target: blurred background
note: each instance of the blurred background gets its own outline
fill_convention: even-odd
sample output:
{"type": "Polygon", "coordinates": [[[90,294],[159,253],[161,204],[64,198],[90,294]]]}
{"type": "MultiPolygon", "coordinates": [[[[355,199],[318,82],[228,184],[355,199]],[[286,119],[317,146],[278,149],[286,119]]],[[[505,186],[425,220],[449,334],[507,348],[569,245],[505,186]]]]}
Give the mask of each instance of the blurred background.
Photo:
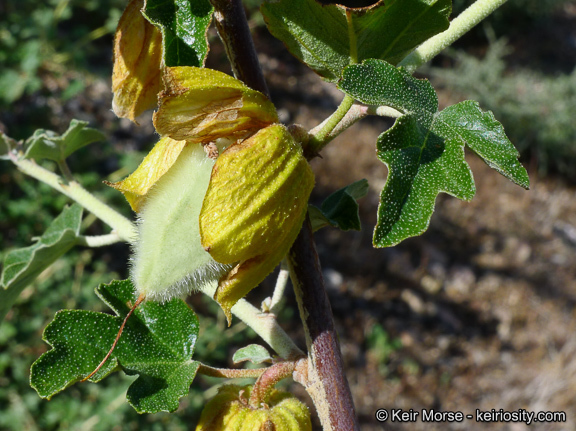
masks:
{"type": "MultiPolygon", "coordinates": [[[[382,430],[373,415],[378,408],[430,408],[474,413],[475,408],[567,412],[567,424],[532,424],[530,430],[576,430],[576,58],[576,2],[564,0],[513,0],[418,73],[430,79],[437,90],[442,107],[467,99],[477,99],[483,108],[492,110],[519,150],[532,181],[530,192],[512,184],[470,154],[468,158],[476,179],[477,195],[469,204],[441,194],[429,231],[394,248],[377,250],[370,246],[379,193],[386,180],[386,168],[375,156],[375,140],[392,122],[378,118],[366,119],[343,134],[313,163],[318,183],[311,200],[318,205],[328,194],[361,178],[369,179],[370,193],[360,201],[363,231],[347,232],[325,229],[317,233],[319,252],[362,430],[382,430]]],[[[104,131],[109,140],[80,149],[68,162],[82,185],[131,217],[130,209],[120,194],[102,184],[102,180],[117,181],[132,172],[156,140],[149,113],[142,116],[139,127],[115,117],[111,111],[112,35],[126,0],[3,0],[0,4],[0,129],[14,139],[25,139],[40,127],[63,133],[72,118],[89,121],[91,126],[104,131]]],[[[128,246],[117,245],[100,249],[74,249],[48,269],[23,294],[0,327],[0,430],[183,430],[193,428],[206,398],[214,395],[214,379],[198,377],[177,413],[138,416],[123,398],[132,378],[117,373],[98,384],[77,384],[48,402],[39,398],[28,382],[29,365],[49,347],[41,339],[42,331],[60,308],[107,311],[92,290],[100,283],[127,276],[128,246]]],[[[282,121],[313,127],[336,109],[342,94],[290,56],[282,44],[270,36],[257,9],[261,0],[251,0],[245,3],[262,65],[282,121]]],[[[14,169],[10,162],[0,162],[0,252],[29,245],[62,209],[68,199],[14,169]]],[[[231,366],[232,353],[238,348],[258,339],[240,323],[226,330],[223,315],[210,301],[195,295],[189,300],[200,315],[202,330],[196,350],[198,359],[215,366],[231,366]]],[[[387,430],[454,429],[519,431],[529,428],[521,424],[476,424],[470,421],[459,424],[390,424],[387,430]]],[[[279,319],[301,346],[305,345],[291,292],[279,319]]],[[[224,52],[215,32],[211,30],[208,66],[229,72],[224,52]]],[[[272,292],[273,275],[248,298],[256,305],[272,292]]],[[[106,232],[106,228],[88,214],[83,226],[92,235],[106,232]]],[[[470,1],[454,1],[455,14],[462,10],[470,1]]],[[[305,392],[294,385],[294,390],[305,398],[305,392]]]]}

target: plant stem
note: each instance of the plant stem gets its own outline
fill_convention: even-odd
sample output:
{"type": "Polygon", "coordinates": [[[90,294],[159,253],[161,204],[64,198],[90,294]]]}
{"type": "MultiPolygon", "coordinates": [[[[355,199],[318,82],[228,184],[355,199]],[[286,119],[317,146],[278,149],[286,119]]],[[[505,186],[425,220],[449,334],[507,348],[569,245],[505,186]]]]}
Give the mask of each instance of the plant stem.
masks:
{"type": "Polygon", "coordinates": [[[351,393],[345,375],[337,334],[334,326],[332,310],[325,290],[318,257],[315,247],[310,221],[308,217],[288,256],[288,261],[295,293],[304,327],[308,349],[308,370],[302,382],[315,403],[324,431],[350,431],[359,429],[356,419],[351,393]]]}
{"type": "Polygon", "coordinates": [[[92,236],[80,236],[77,241],[77,245],[81,245],[89,247],[100,247],[110,245],[122,241],[122,239],[116,232],[112,232],[112,233],[104,235],[92,236]]]}
{"type": "Polygon", "coordinates": [[[477,0],[450,23],[450,27],[445,31],[429,39],[421,45],[401,61],[398,66],[404,66],[409,73],[414,72],[419,66],[429,61],[488,16],[498,8],[504,4],[508,0],[477,0]]]}
{"type": "MultiPolygon", "coordinates": [[[[13,153],[9,153],[11,159],[23,173],[47,184],[77,202],[113,228],[113,233],[96,237],[81,237],[79,244],[93,247],[111,244],[118,239],[130,242],[136,237],[136,228],[132,222],[99,200],[75,182],[64,184],[61,177],[29,160],[25,159],[20,159],[13,153]]],[[[302,356],[302,352],[279,325],[273,315],[262,313],[242,298],[233,308],[232,312],[244,322],[256,331],[276,352],[279,356],[285,359],[292,359],[302,356]]],[[[209,296],[213,298],[216,286],[208,285],[201,290],[209,296]]]]}
{"type": "Polygon", "coordinates": [[[335,129],[353,105],[355,99],[348,95],[346,95],[335,112],[322,123],[310,131],[310,138],[308,143],[304,150],[306,158],[312,158],[316,156],[326,144],[328,144],[333,137],[331,135],[332,131],[335,129]]]}
{"type": "Polygon", "coordinates": [[[75,180],[69,167],[65,159],[62,160],[57,162],[58,166],[64,177],[68,183],[72,182],[75,180]]]}
{"type": "Polygon", "coordinates": [[[116,234],[124,241],[131,242],[136,238],[136,229],[134,224],[129,220],[91,194],[75,181],[71,181],[67,183],[58,175],[38,165],[35,162],[12,155],[11,159],[16,165],[20,171],[34,178],[47,184],[56,190],[70,198],[81,205],[111,227],[116,234]]]}
{"type": "MultiPolygon", "coordinates": [[[[310,223],[308,218],[289,254],[289,264],[302,319],[306,332],[309,351],[308,373],[299,373],[302,381],[313,399],[325,431],[349,431],[358,429],[351,395],[342,366],[342,360],[334,327],[331,309],[325,292],[319,263],[314,244],[310,223]]],[[[268,94],[267,87],[262,75],[240,0],[210,0],[216,9],[215,15],[221,36],[234,69],[239,77],[252,88],[268,94]],[[249,57],[252,61],[244,61],[243,56],[249,57]],[[240,9],[241,13],[234,13],[234,9],[240,9]],[[233,32],[224,35],[228,28],[233,32]]],[[[326,136],[334,129],[352,105],[353,98],[346,96],[329,124],[324,126],[319,135],[326,136]]],[[[260,334],[257,322],[245,322],[260,334]]],[[[275,338],[266,333],[268,339],[275,338]]],[[[232,309],[238,308],[239,302],[232,309]]],[[[321,146],[326,144],[319,140],[321,146]]],[[[269,342],[272,347],[278,352],[276,348],[269,342]]],[[[275,321],[273,316],[267,315],[275,321]]]]}
{"type": "Polygon", "coordinates": [[[277,279],[273,294],[269,306],[270,312],[277,314],[277,309],[280,302],[284,295],[284,293],[289,277],[289,271],[287,265],[286,259],[283,259],[281,263],[280,270],[277,279]]]}
{"type": "MultiPolygon", "coordinates": [[[[282,359],[295,359],[304,355],[302,351],[296,346],[292,340],[279,325],[274,315],[267,313],[263,313],[247,301],[241,298],[233,307],[231,311],[235,315],[258,334],[282,359]]],[[[201,291],[213,299],[217,286],[216,282],[202,286],[201,291]]]]}
{"type": "Polygon", "coordinates": [[[197,372],[204,375],[212,377],[223,378],[258,378],[270,368],[244,369],[235,369],[215,368],[204,364],[200,364],[197,372]]]}
{"type": "Polygon", "coordinates": [[[258,378],[258,379],[254,385],[251,393],[249,403],[252,408],[260,408],[262,403],[265,403],[271,392],[276,384],[283,379],[292,376],[296,366],[296,361],[284,361],[272,365],[263,372],[258,378]]]}
{"type": "Polygon", "coordinates": [[[210,0],[215,9],[214,15],[218,32],[225,46],[226,51],[236,77],[250,87],[261,92],[270,98],[269,91],[261,69],[248,24],[243,5],[241,0],[210,0]]]}

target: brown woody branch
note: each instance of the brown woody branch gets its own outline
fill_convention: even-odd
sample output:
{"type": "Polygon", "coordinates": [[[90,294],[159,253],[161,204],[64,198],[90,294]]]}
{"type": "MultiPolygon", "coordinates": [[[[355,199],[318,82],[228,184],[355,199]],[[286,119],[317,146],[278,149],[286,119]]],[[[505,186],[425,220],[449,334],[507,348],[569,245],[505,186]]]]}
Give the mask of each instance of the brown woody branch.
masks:
{"type": "MultiPolygon", "coordinates": [[[[345,375],[337,336],[334,326],[332,311],[326,293],[310,224],[308,218],[289,253],[289,263],[292,279],[307,340],[308,353],[307,370],[299,370],[296,379],[304,385],[311,396],[315,405],[325,431],[349,431],[358,429],[351,393],[345,375]]],[[[269,92],[260,67],[241,0],[210,0],[215,8],[216,23],[220,36],[224,43],[236,77],[252,88],[269,96],[269,92]]]]}

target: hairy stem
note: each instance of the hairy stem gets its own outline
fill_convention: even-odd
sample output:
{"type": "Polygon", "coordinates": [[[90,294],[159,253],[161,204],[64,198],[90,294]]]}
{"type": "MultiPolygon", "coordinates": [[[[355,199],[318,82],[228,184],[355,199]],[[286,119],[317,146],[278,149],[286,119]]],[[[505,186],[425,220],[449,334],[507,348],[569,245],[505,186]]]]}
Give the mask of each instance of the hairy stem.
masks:
{"type": "Polygon", "coordinates": [[[77,241],[77,245],[81,245],[89,247],[100,247],[110,245],[122,241],[122,238],[115,232],[108,234],[104,235],[92,236],[80,236],[77,241]]]}
{"type": "Polygon", "coordinates": [[[346,115],[353,105],[354,99],[350,96],[346,95],[335,112],[322,123],[310,131],[310,136],[309,141],[304,150],[307,158],[314,158],[333,138],[332,132],[346,115]]]}
{"type": "Polygon", "coordinates": [[[47,184],[61,193],[71,198],[111,227],[116,234],[124,241],[130,242],[134,241],[136,234],[136,229],[134,224],[129,220],[91,194],[75,181],[66,182],[63,178],[31,161],[14,156],[10,158],[16,165],[20,171],[34,178],[47,184]]]}
{"type": "MultiPolygon", "coordinates": [[[[267,313],[263,313],[247,301],[241,298],[231,309],[232,313],[252,329],[283,359],[293,359],[303,356],[303,352],[296,346],[292,340],[279,325],[274,315],[267,313]]],[[[212,298],[213,298],[217,287],[216,283],[204,285],[201,291],[212,298]]]]}
{"type": "Polygon", "coordinates": [[[255,409],[260,408],[262,403],[265,403],[271,392],[276,384],[283,379],[292,376],[296,366],[296,361],[282,361],[271,366],[262,373],[254,385],[251,394],[249,402],[250,406],[255,409]]]}
{"type": "Polygon", "coordinates": [[[280,302],[284,295],[285,290],[289,277],[289,271],[287,265],[286,259],[283,259],[277,279],[272,298],[271,298],[269,306],[270,312],[277,313],[278,306],[280,302]]]}
{"type": "Polygon", "coordinates": [[[258,378],[270,368],[244,369],[234,369],[216,368],[208,366],[204,364],[200,364],[197,372],[204,375],[212,377],[223,378],[258,378]]]}
{"type": "Polygon", "coordinates": [[[318,257],[316,251],[310,222],[308,218],[290,251],[288,261],[295,293],[304,327],[308,349],[308,369],[300,381],[305,386],[317,409],[324,431],[345,431],[358,430],[352,398],[344,370],[337,333],[334,326],[332,310],[325,290],[318,257]]]}
{"type": "Polygon", "coordinates": [[[415,71],[418,67],[427,62],[437,55],[447,47],[454,43],[458,39],[492,13],[499,7],[503,5],[508,0],[477,0],[450,23],[450,27],[445,31],[429,39],[401,61],[398,65],[405,67],[410,74],[415,71]]]}

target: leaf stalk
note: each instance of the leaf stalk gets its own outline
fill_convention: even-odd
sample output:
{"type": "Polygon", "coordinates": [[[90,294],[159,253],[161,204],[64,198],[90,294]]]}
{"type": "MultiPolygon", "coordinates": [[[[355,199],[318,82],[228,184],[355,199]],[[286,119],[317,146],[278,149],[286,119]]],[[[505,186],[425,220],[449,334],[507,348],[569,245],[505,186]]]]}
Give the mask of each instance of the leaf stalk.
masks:
{"type": "Polygon", "coordinates": [[[223,378],[258,378],[265,373],[268,369],[268,367],[264,368],[248,369],[233,369],[219,368],[211,367],[207,365],[201,363],[199,369],[198,367],[197,373],[212,377],[223,378]]]}
{"type": "Polygon", "coordinates": [[[338,125],[352,107],[354,103],[354,98],[346,94],[345,96],[335,112],[323,122],[309,132],[310,136],[309,141],[304,150],[307,158],[314,158],[333,138],[332,132],[338,125]]]}

